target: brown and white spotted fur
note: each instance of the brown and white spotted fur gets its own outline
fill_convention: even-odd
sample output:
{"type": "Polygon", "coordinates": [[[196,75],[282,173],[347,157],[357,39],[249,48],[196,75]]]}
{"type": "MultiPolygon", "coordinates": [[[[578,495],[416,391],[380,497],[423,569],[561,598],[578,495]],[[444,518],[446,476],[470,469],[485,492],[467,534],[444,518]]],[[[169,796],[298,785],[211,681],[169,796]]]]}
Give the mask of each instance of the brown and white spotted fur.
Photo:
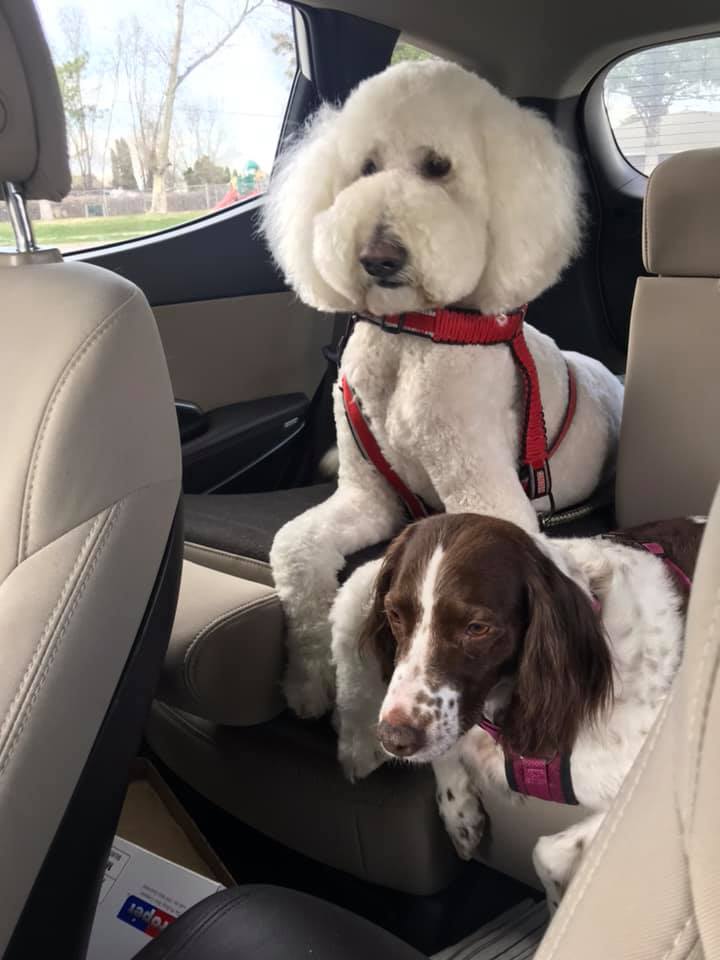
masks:
{"type": "MultiPolygon", "coordinates": [[[[487,790],[499,791],[510,801],[502,749],[476,722],[484,715],[500,724],[508,747],[525,756],[547,756],[570,751],[573,785],[578,801],[593,815],[558,835],[540,838],[534,852],[535,867],[553,906],[564,891],[654,722],[680,663],[687,596],[663,560],[627,542],[602,537],[551,540],[541,534],[529,535],[512,523],[475,514],[441,515],[410,526],[392,543],[384,559],[359,569],[340,590],[333,612],[334,654],[337,669],[340,760],[350,778],[365,776],[389,755],[413,762],[432,762],[437,776],[440,813],[460,855],[469,859],[475,853],[485,825],[480,796],[487,790]]],[[[623,537],[656,540],[691,578],[705,521],[695,518],[661,522],[624,532],[623,537]]]]}

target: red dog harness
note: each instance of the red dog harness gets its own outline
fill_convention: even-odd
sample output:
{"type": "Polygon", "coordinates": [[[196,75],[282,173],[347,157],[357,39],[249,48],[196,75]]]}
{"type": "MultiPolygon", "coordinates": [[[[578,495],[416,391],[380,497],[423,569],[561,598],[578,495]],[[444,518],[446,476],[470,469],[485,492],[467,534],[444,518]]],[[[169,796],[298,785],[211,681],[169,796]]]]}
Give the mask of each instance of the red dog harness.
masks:
{"type": "MultiPolygon", "coordinates": [[[[525,412],[520,462],[520,478],[526,493],[531,500],[553,495],[549,462],[569,430],[576,409],[576,382],[568,365],[568,403],[562,424],[552,444],[548,445],[546,428],[537,370],[524,336],[523,327],[527,306],[508,314],[487,315],[471,311],[441,309],[428,313],[409,313],[381,318],[359,314],[354,319],[375,324],[387,332],[415,335],[443,344],[472,345],[508,344],[522,380],[525,412]]],[[[361,453],[387,481],[403,503],[411,519],[416,520],[426,516],[431,512],[419,496],[414,494],[390,465],[380,448],[362,411],[360,401],[344,375],[341,382],[346,417],[361,453]]]]}
{"type": "MultiPolygon", "coordinates": [[[[502,742],[502,729],[484,717],[478,725],[503,747],[507,782],[511,790],[524,795],[564,804],[577,805],[578,802],[574,792],[571,773],[571,754],[559,753],[549,759],[525,757],[513,751],[502,742]]],[[[668,557],[663,547],[658,542],[634,541],[635,545],[646,550],[663,561],[681,587],[689,593],[691,586],[691,580],[672,559],[668,557]]],[[[593,605],[599,614],[601,608],[598,601],[594,600],[593,605]]]]}

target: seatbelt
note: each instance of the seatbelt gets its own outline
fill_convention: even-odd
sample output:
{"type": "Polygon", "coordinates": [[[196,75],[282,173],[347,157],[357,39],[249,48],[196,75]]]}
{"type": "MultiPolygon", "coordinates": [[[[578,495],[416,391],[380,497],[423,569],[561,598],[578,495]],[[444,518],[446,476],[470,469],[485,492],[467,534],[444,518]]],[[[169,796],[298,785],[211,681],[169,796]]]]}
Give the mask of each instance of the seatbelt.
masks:
{"type": "Polygon", "coordinates": [[[332,397],[332,392],[337,376],[337,366],[352,325],[352,317],[346,314],[336,314],[334,318],[331,341],[321,349],[327,364],[326,368],[312,396],[306,419],[307,424],[306,441],[296,473],[295,486],[303,486],[313,482],[319,461],[322,457],[336,442],[336,437],[332,397]]]}

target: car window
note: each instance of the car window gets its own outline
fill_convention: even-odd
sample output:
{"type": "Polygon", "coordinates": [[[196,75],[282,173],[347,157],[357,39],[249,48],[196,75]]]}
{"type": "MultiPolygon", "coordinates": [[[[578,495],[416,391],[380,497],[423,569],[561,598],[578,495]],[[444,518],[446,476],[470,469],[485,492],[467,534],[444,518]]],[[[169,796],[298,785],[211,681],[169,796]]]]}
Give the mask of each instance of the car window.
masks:
{"type": "Polygon", "coordinates": [[[686,150],[720,145],[720,36],[663,45],[643,50],[627,56],[608,71],[604,83],[604,100],[607,113],[618,148],[629,162],[641,173],[648,175],[658,163],[669,156],[686,150]]]}
{"type": "Polygon", "coordinates": [[[394,64],[402,61],[409,60],[437,59],[437,57],[432,53],[411,43],[401,35],[398,39],[392,54],[391,63],[394,64]]]}
{"type": "MultiPolygon", "coordinates": [[[[264,190],[276,150],[295,70],[294,33],[290,6],[271,0],[125,0],[120,4],[81,0],[36,0],[56,65],[66,113],[73,182],[71,194],[61,203],[29,202],[37,242],[69,251],[142,236],[249,199],[264,190]]],[[[6,212],[0,204],[0,246],[12,242],[6,212]]]]}

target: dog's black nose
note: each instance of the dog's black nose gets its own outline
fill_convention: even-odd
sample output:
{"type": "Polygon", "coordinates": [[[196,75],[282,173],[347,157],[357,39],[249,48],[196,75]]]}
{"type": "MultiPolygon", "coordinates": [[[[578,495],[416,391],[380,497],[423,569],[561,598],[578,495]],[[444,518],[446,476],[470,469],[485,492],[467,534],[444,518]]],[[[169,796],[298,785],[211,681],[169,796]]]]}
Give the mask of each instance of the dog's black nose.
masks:
{"type": "Polygon", "coordinates": [[[425,730],[408,724],[395,724],[384,721],[378,725],[378,737],[385,750],[398,757],[409,757],[415,754],[425,745],[426,739],[425,730]]]}
{"type": "Polygon", "coordinates": [[[359,261],[366,273],[377,279],[391,279],[403,268],[407,261],[407,252],[401,244],[394,240],[378,237],[370,241],[360,254],[359,261]]]}

